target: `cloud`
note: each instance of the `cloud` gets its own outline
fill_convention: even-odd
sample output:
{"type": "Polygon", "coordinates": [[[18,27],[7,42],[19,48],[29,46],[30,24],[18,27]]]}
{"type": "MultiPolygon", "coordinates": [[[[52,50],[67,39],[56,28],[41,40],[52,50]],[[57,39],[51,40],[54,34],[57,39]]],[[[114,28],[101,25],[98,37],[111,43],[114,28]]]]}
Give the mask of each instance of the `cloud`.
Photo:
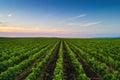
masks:
{"type": "Polygon", "coordinates": [[[3,22],[0,22],[1,25],[3,22]]]}
{"type": "Polygon", "coordinates": [[[78,18],[79,18],[87,16],[87,14],[82,14],[78,16],[75,17],[78,18]]]}
{"type": "Polygon", "coordinates": [[[0,12],[0,18],[4,17],[2,16],[7,17],[5,16],[11,17],[14,16],[10,13],[6,15],[6,16],[2,14],[0,12]]]}
{"type": "Polygon", "coordinates": [[[4,21],[0,21],[0,24],[4,24],[6,22],[4,21]]]}
{"type": "Polygon", "coordinates": [[[0,18],[3,17],[2,13],[1,15],[0,13],[0,18]]]}
{"type": "Polygon", "coordinates": [[[9,12],[8,17],[12,17],[12,14],[10,13],[9,12]]]}
{"type": "Polygon", "coordinates": [[[64,22],[77,19],[80,18],[87,16],[87,14],[83,14],[69,18],[63,20],[60,22],[64,22]]]}
{"type": "Polygon", "coordinates": [[[81,23],[68,23],[68,25],[73,26],[77,26],[84,27],[96,25],[102,23],[101,21],[96,21],[98,22],[93,22],[81,23]]]}

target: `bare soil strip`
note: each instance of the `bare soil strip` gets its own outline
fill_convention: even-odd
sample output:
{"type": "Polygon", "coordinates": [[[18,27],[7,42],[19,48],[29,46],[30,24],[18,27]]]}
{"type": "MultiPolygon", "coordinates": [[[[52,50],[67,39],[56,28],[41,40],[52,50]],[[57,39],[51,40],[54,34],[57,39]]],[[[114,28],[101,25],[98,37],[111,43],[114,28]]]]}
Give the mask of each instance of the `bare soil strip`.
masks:
{"type": "Polygon", "coordinates": [[[40,77],[42,78],[38,78],[38,79],[42,80],[40,79],[45,80],[52,80],[54,76],[53,74],[56,64],[56,62],[58,58],[58,54],[60,46],[60,42],[59,44],[54,52],[54,53],[50,60],[46,66],[45,71],[44,71],[42,76],[40,77]]]}
{"type": "MultiPolygon", "coordinates": [[[[21,60],[19,60],[21,61],[15,64],[17,65],[23,62],[30,57],[28,56],[27,56],[21,60]]],[[[44,46],[39,49],[34,51],[34,53],[36,53],[40,51],[42,49],[48,46],[47,44],[46,46],[44,46]]],[[[2,72],[6,71],[9,67],[4,70],[2,72]]],[[[1,70],[0,72],[1,74],[1,70]]],[[[26,52],[27,52],[27,51],[26,50],[26,52]]],[[[16,57],[17,57],[17,56],[16,55],[16,57]]],[[[19,57],[19,56],[18,55],[18,57],[19,57]]]]}
{"type": "MultiPolygon", "coordinates": [[[[17,76],[14,80],[24,80],[32,71],[32,67],[36,67],[37,63],[41,61],[45,56],[46,55],[47,55],[48,52],[46,50],[45,54],[41,55],[43,56],[41,56],[32,64],[21,74],[17,76]]],[[[45,45],[43,48],[40,49],[42,49],[46,47],[45,45]]]]}
{"type": "MultiPolygon", "coordinates": [[[[111,67],[110,67],[105,63],[103,64],[105,64],[107,69],[110,73],[114,73],[115,69],[111,67]]],[[[94,57],[91,53],[90,55],[90,52],[89,52],[84,49],[79,48],[81,49],[81,50],[89,54],[90,56],[96,58],[94,59],[100,62],[101,62],[98,58],[94,57]]],[[[102,61],[102,63],[103,63],[103,62],[102,61]]]]}
{"type": "Polygon", "coordinates": [[[69,56],[64,43],[63,44],[63,56],[64,60],[63,58],[64,63],[63,61],[64,73],[64,79],[67,80],[77,80],[77,76],[75,75],[77,75],[75,70],[74,67],[73,67],[69,56]]]}
{"type": "Polygon", "coordinates": [[[86,74],[91,80],[104,80],[99,76],[101,75],[99,75],[94,71],[93,70],[86,62],[79,54],[80,53],[77,53],[72,47],[71,50],[75,53],[76,57],[76,59],[77,57],[80,63],[81,63],[86,74]]]}

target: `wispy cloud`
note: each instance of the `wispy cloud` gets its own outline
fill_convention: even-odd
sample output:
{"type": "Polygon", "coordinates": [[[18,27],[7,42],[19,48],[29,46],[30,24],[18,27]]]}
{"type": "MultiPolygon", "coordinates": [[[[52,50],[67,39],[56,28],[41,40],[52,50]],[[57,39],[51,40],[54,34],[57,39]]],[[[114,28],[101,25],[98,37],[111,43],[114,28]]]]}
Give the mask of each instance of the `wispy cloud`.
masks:
{"type": "Polygon", "coordinates": [[[5,16],[10,17],[14,16],[11,14],[13,13],[6,14],[8,15],[2,15],[4,14],[0,13],[0,18],[3,17],[7,17],[5,16]]]}
{"type": "Polygon", "coordinates": [[[68,25],[73,26],[78,26],[83,27],[96,25],[102,23],[101,21],[95,21],[97,22],[93,22],[81,23],[68,23],[68,25]]]}
{"type": "Polygon", "coordinates": [[[0,25],[1,25],[5,22],[0,21],[0,25]]]}
{"type": "Polygon", "coordinates": [[[87,16],[87,14],[82,14],[78,16],[75,17],[78,18],[79,18],[87,16]]]}
{"type": "Polygon", "coordinates": [[[3,14],[0,14],[0,18],[3,17],[3,14]]]}
{"type": "Polygon", "coordinates": [[[5,21],[0,21],[0,25],[1,24],[5,23],[5,21]]]}
{"type": "Polygon", "coordinates": [[[83,14],[76,16],[65,19],[60,22],[64,22],[77,19],[80,18],[87,16],[87,14],[83,14]]]}
{"type": "Polygon", "coordinates": [[[1,25],[3,23],[1,22],[0,22],[1,25]]]}
{"type": "Polygon", "coordinates": [[[12,14],[10,13],[9,12],[8,17],[12,17],[12,14]]]}

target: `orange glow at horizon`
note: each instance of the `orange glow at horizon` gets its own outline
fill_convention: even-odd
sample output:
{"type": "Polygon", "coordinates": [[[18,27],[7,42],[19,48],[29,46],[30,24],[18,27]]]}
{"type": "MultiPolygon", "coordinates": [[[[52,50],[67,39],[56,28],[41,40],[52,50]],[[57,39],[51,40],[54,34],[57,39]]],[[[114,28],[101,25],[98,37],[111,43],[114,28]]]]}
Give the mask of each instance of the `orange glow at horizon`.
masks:
{"type": "Polygon", "coordinates": [[[40,33],[38,32],[43,33],[52,33],[57,34],[55,33],[59,34],[57,33],[64,34],[70,33],[70,32],[66,30],[62,30],[52,29],[41,29],[37,27],[33,28],[29,28],[17,27],[0,27],[0,32],[18,32],[23,33],[21,32],[26,33],[40,33]]]}

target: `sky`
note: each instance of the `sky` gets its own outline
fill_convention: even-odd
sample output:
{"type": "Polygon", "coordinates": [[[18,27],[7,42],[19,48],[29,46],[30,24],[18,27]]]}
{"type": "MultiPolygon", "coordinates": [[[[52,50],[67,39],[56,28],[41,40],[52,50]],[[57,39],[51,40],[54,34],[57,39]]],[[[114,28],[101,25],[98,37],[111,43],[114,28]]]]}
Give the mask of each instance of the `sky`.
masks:
{"type": "Polygon", "coordinates": [[[103,37],[120,37],[120,0],[0,0],[0,37],[59,37],[78,38],[84,38],[103,37]]]}

